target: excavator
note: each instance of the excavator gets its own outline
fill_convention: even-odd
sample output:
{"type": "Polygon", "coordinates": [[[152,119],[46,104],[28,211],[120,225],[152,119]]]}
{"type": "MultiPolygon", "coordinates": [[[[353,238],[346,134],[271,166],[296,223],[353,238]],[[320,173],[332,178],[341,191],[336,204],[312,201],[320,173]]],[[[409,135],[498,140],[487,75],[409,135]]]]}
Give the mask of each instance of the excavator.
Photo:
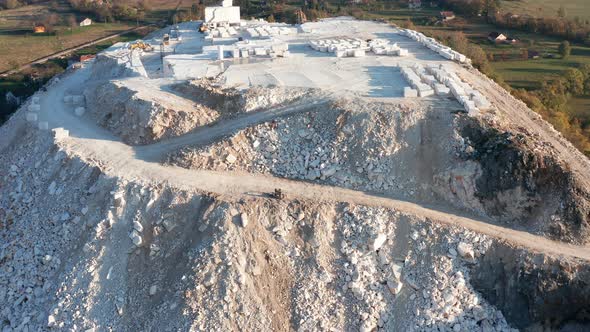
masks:
{"type": "Polygon", "coordinates": [[[140,49],[146,52],[150,52],[153,51],[153,47],[151,45],[140,40],[130,45],[130,50],[140,49]]]}

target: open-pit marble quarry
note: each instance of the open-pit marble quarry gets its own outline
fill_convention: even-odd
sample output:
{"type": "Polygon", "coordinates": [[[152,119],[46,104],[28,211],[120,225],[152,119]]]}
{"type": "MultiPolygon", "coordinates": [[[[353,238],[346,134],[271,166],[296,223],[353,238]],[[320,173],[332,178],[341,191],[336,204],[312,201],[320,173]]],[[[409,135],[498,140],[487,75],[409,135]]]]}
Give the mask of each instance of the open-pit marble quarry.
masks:
{"type": "Polygon", "coordinates": [[[465,56],[417,32],[384,24],[343,17],[296,25],[236,20],[234,6],[228,0],[208,11],[207,31],[198,32],[202,22],[187,22],[157,32],[145,39],[154,50],[131,49],[132,43],[119,43],[99,54],[95,60],[67,70],[34,95],[0,129],[0,331],[558,331],[589,331],[590,323],[590,161],[542,119],[473,67],[465,56]]]}

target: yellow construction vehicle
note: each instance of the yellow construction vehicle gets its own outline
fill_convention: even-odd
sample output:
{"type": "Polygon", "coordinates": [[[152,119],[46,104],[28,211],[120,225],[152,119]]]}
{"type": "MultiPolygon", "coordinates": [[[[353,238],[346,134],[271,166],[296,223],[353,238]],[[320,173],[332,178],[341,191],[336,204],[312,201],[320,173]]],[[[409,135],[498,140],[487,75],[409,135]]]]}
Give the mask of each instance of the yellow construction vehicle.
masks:
{"type": "Polygon", "coordinates": [[[151,45],[140,40],[130,45],[130,50],[140,49],[146,52],[150,52],[153,51],[153,47],[151,45]]]}

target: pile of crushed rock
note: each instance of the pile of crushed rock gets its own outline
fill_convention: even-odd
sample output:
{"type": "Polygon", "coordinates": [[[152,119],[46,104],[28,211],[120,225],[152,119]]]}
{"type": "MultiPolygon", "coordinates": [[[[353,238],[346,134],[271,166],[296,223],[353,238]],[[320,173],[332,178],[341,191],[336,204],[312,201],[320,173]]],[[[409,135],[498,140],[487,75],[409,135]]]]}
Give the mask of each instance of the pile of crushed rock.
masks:
{"type": "Polygon", "coordinates": [[[434,174],[441,172],[450,165],[458,150],[463,149],[463,141],[454,133],[452,115],[448,112],[404,104],[373,104],[368,106],[353,102],[348,105],[295,115],[241,130],[230,137],[207,146],[194,148],[188,147],[168,155],[167,163],[189,168],[255,172],[271,174],[282,177],[319,182],[361,190],[384,192],[395,192],[397,196],[413,197],[418,194],[430,197],[433,190],[426,190],[434,174]],[[410,145],[416,135],[425,135],[424,148],[410,145]],[[434,118],[436,123],[429,123],[428,128],[422,128],[422,124],[434,118]],[[434,155],[427,154],[434,150],[434,155]]]}

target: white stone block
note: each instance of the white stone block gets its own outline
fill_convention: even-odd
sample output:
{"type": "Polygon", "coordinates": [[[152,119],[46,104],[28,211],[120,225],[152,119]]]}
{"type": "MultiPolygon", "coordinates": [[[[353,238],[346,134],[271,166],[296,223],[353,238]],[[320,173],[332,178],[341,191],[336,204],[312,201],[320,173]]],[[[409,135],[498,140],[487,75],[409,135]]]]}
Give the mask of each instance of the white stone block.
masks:
{"type": "Polygon", "coordinates": [[[69,137],[69,131],[64,129],[65,128],[54,128],[56,129],[52,129],[53,135],[53,136],[56,140],[60,140],[69,137]]]}
{"type": "Polygon", "coordinates": [[[400,48],[399,52],[399,56],[408,56],[409,54],[408,50],[406,49],[402,49],[400,48]]]}
{"type": "Polygon", "coordinates": [[[434,91],[430,86],[421,83],[417,86],[418,94],[420,97],[424,97],[434,95],[434,91]]]}
{"type": "Polygon", "coordinates": [[[267,55],[266,49],[264,48],[255,48],[254,51],[256,56],[263,56],[267,55]]]}
{"type": "Polygon", "coordinates": [[[465,109],[470,116],[475,116],[479,114],[479,109],[476,107],[474,102],[472,101],[467,101],[464,105],[465,109]]]}
{"type": "Polygon", "coordinates": [[[355,49],[353,53],[353,56],[356,57],[363,57],[367,54],[365,54],[365,50],[361,49],[355,49]]]}
{"type": "Polygon", "coordinates": [[[241,57],[244,58],[248,58],[249,56],[249,50],[247,49],[242,49],[240,52],[241,57]]]}
{"type": "Polygon", "coordinates": [[[47,130],[49,129],[48,122],[39,122],[38,124],[38,128],[41,130],[47,130]]]}
{"type": "Polygon", "coordinates": [[[382,55],[386,54],[386,52],[385,48],[379,47],[372,47],[371,49],[373,53],[375,53],[377,55],[382,55]]]}
{"type": "Polygon", "coordinates": [[[236,6],[223,7],[221,6],[216,6],[212,7],[205,7],[205,23],[219,23],[240,24],[240,7],[236,6]]]}
{"type": "Polygon", "coordinates": [[[74,113],[78,116],[83,116],[85,112],[85,107],[76,107],[74,113]]]}
{"type": "Polygon", "coordinates": [[[84,102],[84,96],[82,95],[73,95],[72,98],[72,102],[75,104],[83,104],[84,102]]]}
{"type": "Polygon", "coordinates": [[[249,28],[246,30],[247,32],[252,38],[260,36],[259,35],[259,34],[256,30],[252,28],[249,28]]]}
{"type": "Polygon", "coordinates": [[[38,114],[34,112],[28,112],[26,115],[26,120],[29,122],[34,122],[38,120],[38,114]]]}
{"type": "Polygon", "coordinates": [[[434,87],[434,89],[437,95],[447,95],[450,93],[450,89],[442,84],[435,84],[434,87]]]}
{"type": "Polygon", "coordinates": [[[404,97],[408,98],[417,97],[418,97],[418,91],[409,87],[404,87],[404,97]]]}
{"type": "Polygon", "coordinates": [[[31,112],[39,112],[40,110],[40,105],[38,104],[31,104],[28,106],[28,110],[31,112]]]}
{"type": "Polygon", "coordinates": [[[39,104],[40,100],[41,99],[37,96],[33,96],[32,99],[32,103],[37,104],[39,104]]]}
{"type": "Polygon", "coordinates": [[[473,101],[476,107],[483,110],[488,109],[490,108],[491,104],[485,97],[481,96],[478,96],[473,98],[473,101]]]}
{"type": "Polygon", "coordinates": [[[223,45],[219,45],[218,48],[218,60],[223,60],[224,58],[224,49],[223,45]]]}
{"type": "Polygon", "coordinates": [[[65,95],[64,98],[64,103],[72,103],[73,99],[71,95],[65,95]]]}

